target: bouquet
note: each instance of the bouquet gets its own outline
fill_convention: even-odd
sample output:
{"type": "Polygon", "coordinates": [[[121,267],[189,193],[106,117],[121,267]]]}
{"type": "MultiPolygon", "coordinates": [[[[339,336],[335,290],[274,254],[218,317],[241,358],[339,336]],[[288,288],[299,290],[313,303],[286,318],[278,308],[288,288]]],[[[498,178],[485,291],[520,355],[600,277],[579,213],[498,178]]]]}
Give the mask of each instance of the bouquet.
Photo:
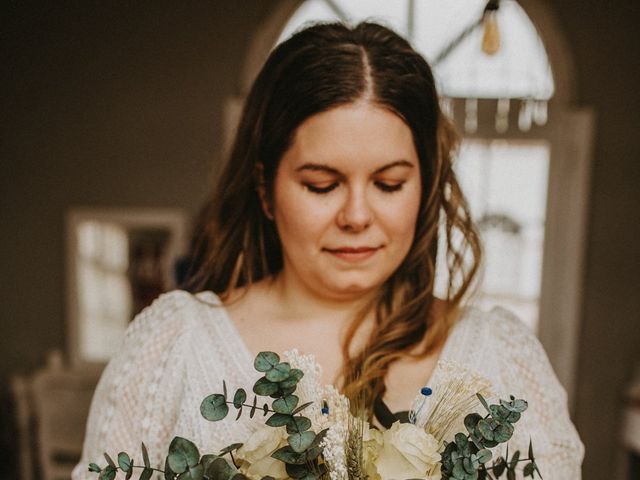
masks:
{"type": "Polygon", "coordinates": [[[425,386],[410,410],[407,423],[395,422],[389,429],[381,430],[370,424],[363,408],[353,405],[331,385],[322,388],[314,378],[318,373],[314,359],[294,351],[286,354],[288,361],[282,361],[275,352],[261,352],[255,357],[254,368],[263,375],[253,386],[253,398],[249,402],[246,390],[238,388],[231,397],[223,380],[223,392],[206,396],[199,408],[204,419],[215,422],[226,418],[233,407],[237,421],[246,411],[250,418],[260,416],[266,419],[244,442],[230,445],[218,452],[201,455],[196,445],[188,439],[176,436],[170,444],[163,469],[151,467],[145,444],[141,445],[143,465],[136,465],[128,453],[120,452],[115,461],[105,452],[106,466],[89,465],[89,471],[99,474],[99,480],[114,480],[119,469],[130,479],[138,471],[140,480],[148,480],[157,471],[167,480],[404,480],[413,479],[436,480],[485,480],[501,478],[515,479],[519,465],[524,462],[523,477],[541,477],[530,441],[527,457],[523,459],[520,451],[498,455],[492,450],[512,438],[514,426],[528,406],[525,400],[512,397],[490,405],[485,398],[489,385],[485,379],[451,363],[441,364],[447,381],[435,392],[425,386]],[[484,414],[475,412],[481,408],[484,414]]]}

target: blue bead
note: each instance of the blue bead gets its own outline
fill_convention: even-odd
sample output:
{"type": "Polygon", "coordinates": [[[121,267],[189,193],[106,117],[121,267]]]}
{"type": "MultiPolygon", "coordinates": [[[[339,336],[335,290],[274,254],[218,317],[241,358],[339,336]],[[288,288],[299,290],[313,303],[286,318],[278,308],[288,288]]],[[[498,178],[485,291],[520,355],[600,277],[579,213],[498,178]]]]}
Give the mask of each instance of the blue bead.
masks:
{"type": "Polygon", "coordinates": [[[430,396],[433,392],[431,388],[429,387],[423,387],[420,392],[422,395],[426,396],[430,396]]]}
{"type": "Polygon", "coordinates": [[[322,407],[321,411],[323,415],[328,415],[329,411],[329,408],[327,407],[322,407]]]}

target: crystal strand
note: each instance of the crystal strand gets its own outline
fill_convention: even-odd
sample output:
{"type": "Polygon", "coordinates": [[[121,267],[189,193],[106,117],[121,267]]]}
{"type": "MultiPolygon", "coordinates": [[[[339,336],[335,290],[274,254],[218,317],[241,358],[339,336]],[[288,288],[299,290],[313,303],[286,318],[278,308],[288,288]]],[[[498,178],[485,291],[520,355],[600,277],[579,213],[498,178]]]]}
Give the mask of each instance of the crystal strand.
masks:
{"type": "Polygon", "coordinates": [[[454,120],[454,114],[453,99],[449,97],[443,97],[440,97],[440,106],[443,113],[452,121],[454,120]]]}
{"type": "Polygon", "coordinates": [[[478,100],[475,98],[467,98],[465,102],[465,133],[476,133],[478,126],[478,100]]]}
{"type": "Polygon", "coordinates": [[[521,104],[518,119],[518,126],[521,131],[525,132],[530,130],[532,125],[533,105],[531,99],[524,99],[521,104]]]}
{"type": "Polygon", "coordinates": [[[535,102],[534,116],[533,114],[534,121],[538,126],[542,126],[546,124],[548,119],[548,105],[546,100],[539,100],[535,102]]]}
{"type": "Polygon", "coordinates": [[[508,130],[509,122],[510,98],[502,98],[497,100],[497,105],[495,121],[495,128],[498,133],[504,133],[508,130]]]}

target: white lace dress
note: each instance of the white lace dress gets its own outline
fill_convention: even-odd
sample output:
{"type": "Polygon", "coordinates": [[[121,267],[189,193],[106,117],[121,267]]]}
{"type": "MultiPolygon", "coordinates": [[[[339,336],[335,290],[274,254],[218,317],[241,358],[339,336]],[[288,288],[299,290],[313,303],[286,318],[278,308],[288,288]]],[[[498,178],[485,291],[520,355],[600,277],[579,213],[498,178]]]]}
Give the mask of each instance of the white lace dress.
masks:
{"type": "MultiPolygon", "coordinates": [[[[88,472],[88,464],[92,462],[104,465],[103,451],[115,456],[120,451],[131,453],[137,465],[141,464],[140,443],[145,442],[152,465],[162,468],[170,441],[176,435],[195,441],[202,453],[213,453],[234,442],[242,442],[259,423],[245,415],[237,422],[232,416],[213,424],[200,415],[200,403],[208,394],[222,392],[222,379],[226,379],[230,392],[241,386],[250,389],[259,375],[253,368],[253,359],[216,295],[208,291],[195,295],[180,290],[163,295],[137,317],[128,329],[120,352],[108,364],[96,389],[88,421],[82,457],[72,474],[72,480],[97,479],[97,474],[88,472]]],[[[537,338],[512,314],[498,307],[486,313],[470,307],[450,334],[440,359],[454,362],[491,380],[493,393],[503,398],[511,394],[529,401],[529,407],[516,427],[516,433],[509,443],[510,449],[521,448],[525,454],[531,436],[539,466],[546,480],[579,480],[584,448],[568,415],[565,392],[559,383],[537,338]]],[[[439,367],[435,368],[428,386],[438,388],[439,367]]]]}

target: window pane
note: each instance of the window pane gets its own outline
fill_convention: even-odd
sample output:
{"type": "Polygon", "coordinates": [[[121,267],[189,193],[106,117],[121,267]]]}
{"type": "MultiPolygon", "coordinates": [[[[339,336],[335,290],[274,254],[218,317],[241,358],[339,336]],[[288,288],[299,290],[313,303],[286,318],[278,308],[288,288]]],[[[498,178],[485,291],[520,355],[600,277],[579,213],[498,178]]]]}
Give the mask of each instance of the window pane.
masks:
{"type": "Polygon", "coordinates": [[[543,141],[466,140],[463,144],[456,167],[459,180],[469,202],[473,217],[479,226],[485,251],[484,267],[478,302],[486,306],[499,304],[514,310],[534,331],[537,325],[541,277],[549,159],[550,151],[548,144],[543,141]]]}

